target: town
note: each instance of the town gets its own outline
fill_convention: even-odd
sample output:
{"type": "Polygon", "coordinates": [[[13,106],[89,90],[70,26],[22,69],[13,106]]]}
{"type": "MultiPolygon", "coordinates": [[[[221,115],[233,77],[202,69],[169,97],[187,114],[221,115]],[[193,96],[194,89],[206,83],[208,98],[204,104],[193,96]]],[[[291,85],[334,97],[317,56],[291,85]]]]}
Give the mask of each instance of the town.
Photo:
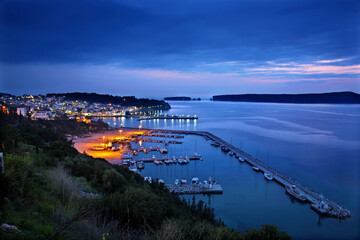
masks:
{"type": "Polygon", "coordinates": [[[43,120],[64,119],[73,119],[77,118],[78,121],[91,122],[89,118],[100,117],[129,116],[133,115],[135,116],[144,115],[147,111],[160,108],[160,105],[146,106],[124,106],[120,104],[104,103],[90,102],[83,100],[70,100],[63,96],[31,95],[23,95],[18,97],[6,94],[3,94],[0,98],[0,106],[2,111],[5,112],[11,111],[23,116],[28,117],[34,120],[43,119],[43,120]]]}

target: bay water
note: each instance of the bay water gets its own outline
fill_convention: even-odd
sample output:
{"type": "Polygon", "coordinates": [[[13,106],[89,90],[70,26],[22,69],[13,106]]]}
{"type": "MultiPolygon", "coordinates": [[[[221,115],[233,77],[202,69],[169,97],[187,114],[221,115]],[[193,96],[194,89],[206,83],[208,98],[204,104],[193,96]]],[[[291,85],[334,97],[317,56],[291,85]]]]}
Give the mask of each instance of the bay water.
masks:
{"type": "MultiPolygon", "coordinates": [[[[321,217],[306,204],[302,204],[292,199],[285,193],[285,189],[275,182],[266,181],[262,174],[254,172],[248,164],[243,163],[214,147],[202,137],[186,135],[184,139],[179,139],[183,144],[170,144],[168,156],[192,155],[195,151],[202,155],[203,161],[193,161],[188,165],[156,166],[149,162],[139,174],[163,179],[167,183],[173,183],[175,179],[187,178],[188,183],[194,176],[206,181],[209,176],[213,176],[222,186],[224,194],[210,196],[196,195],[196,201],[201,200],[215,209],[216,216],[224,221],[228,226],[241,231],[251,228],[258,228],[263,224],[275,224],[283,231],[289,232],[294,239],[360,239],[360,105],[298,104],[282,104],[194,101],[184,102],[170,101],[171,109],[167,111],[159,111],[158,114],[181,115],[197,115],[199,120],[149,120],[139,122],[137,118],[109,118],[103,120],[113,127],[137,127],[162,129],[197,130],[208,131],[241,149],[278,170],[321,193],[326,197],[349,209],[353,215],[350,219],[342,220],[321,217]]],[[[150,157],[152,155],[140,153],[137,158],[150,157]]],[[[156,146],[156,144],[143,143],[143,147],[156,146]]],[[[188,200],[193,196],[183,196],[188,200]]]]}

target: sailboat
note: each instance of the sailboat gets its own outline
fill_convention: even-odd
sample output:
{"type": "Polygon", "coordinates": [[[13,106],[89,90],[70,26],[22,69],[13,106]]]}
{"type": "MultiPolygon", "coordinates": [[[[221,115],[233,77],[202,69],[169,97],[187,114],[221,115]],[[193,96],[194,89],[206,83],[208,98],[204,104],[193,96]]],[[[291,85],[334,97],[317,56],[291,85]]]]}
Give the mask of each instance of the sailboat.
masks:
{"type": "MultiPolygon", "coordinates": [[[[269,173],[265,172],[264,171],[264,176],[266,180],[270,181],[273,180],[273,175],[269,173]]],[[[269,152],[268,151],[267,158],[267,166],[268,164],[269,152]]]]}

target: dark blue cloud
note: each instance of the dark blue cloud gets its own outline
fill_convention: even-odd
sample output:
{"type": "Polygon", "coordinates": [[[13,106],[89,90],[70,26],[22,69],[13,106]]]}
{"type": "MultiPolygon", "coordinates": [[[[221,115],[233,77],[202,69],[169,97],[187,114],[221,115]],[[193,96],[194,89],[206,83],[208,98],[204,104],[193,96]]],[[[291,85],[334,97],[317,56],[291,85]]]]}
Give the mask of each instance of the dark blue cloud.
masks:
{"type": "Polygon", "coordinates": [[[117,62],[124,66],[143,67],[156,67],[180,69],[190,68],[195,64],[203,62],[234,61],[244,60],[249,61],[263,61],[277,59],[317,57],[330,58],[353,56],[358,54],[359,38],[358,39],[360,1],[354,1],[189,1],[61,1],[55,0],[47,1],[5,0],[0,3],[1,37],[0,36],[1,61],[7,63],[112,63],[117,62]]]}

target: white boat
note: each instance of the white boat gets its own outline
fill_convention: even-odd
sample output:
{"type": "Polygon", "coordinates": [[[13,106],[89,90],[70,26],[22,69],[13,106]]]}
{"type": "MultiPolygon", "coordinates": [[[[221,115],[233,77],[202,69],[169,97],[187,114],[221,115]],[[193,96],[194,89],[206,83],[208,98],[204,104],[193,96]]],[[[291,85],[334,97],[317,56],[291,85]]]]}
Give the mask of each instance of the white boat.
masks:
{"type": "Polygon", "coordinates": [[[144,162],[141,161],[137,163],[137,168],[140,169],[144,169],[144,162]]]}
{"type": "Polygon", "coordinates": [[[260,169],[258,167],[254,166],[253,165],[252,169],[257,172],[259,172],[260,169]]]}
{"type": "Polygon", "coordinates": [[[159,184],[164,184],[164,180],[163,179],[159,179],[158,183],[159,181],[159,184]]]}
{"type": "Polygon", "coordinates": [[[161,163],[159,161],[155,160],[153,161],[155,165],[159,165],[161,163]]]}
{"type": "Polygon", "coordinates": [[[144,180],[150,183],[152,183],[152,178],[148,176],[143,178],[145,179],[144,180]]]}
{"type": "Polygon", "coordinates": [[[295,185],[287,186],[286,184],[285,189],[286,187],[286,193],[287,193],[292,196],[296,199],[300,201],[305,202],[307,200],[305,196],[305,195],[302,194],[295,185]]]}
{"type": "Polygon", "coordinates": [[[152,155],[152,159],[157,159],[155,155],[152,155]]]}
{"type": "Polygon", "coordinates": [[[233,150],[232,152],[231,150],[229,153],[230,156],[233,156],[234,154],[233,150]]]}
{"type": "Polygon", "coordinates": [[[264,176],[265,178],[270,181],[273,180],[273,175],[269,173],[266,173],[265,171],[264,176]]]}
{"type": "Polygon", "coordinates": [[[178,185],[179,184],[179,180],[177,178],[175,181],[175,185],[178,185]]]}
{"type": "Polygon", "coordinates": [[[239,157],[239,162],[243,163],[244,162],[246,161],[241,157],[239,157]]]}
{"type": "Polygon", "coordinates": [[[129,170],[135,172],[137,172],[137,168],[136,164],[132,164],[129,166],[129,170]]]}
{"type": "Polygon", "coordinates": [[[199,182],[199,178],[195,177],[192,179],[192,184],[198,184],[199,182]]]}
{"type": "Polygon", "coordinates": [[[184,160],[186,164],[190,162],[189,157],[186,155],[185,154],[184,160]]]}
{"type": "Polygon", "coordinates": [[[130,152],[125,152],[122,156],[121,155],[122,159],[132,159],[132,153],[130,152]]]}
{"type": "Polygon", "coordinates": [[[195,159],[201,159],[201,155],[195,152],[193,155],[193,159],[197,160],[195,159]]]}
{"type": "Polygon", "coordinates": [[[177,163],[178,162],[175,156],[174,155],[172,159],[173,163],[177,163]]]}
{"type": "Polygon", "coordinates": [[[168,149],[164,147],[163,147],[159,149],[160,153],[163,154],[168,153],[168,149]]]}
{"type": "Polygon", "coordinates": [[[329,213],[330,209],[327,203],[323,200],[322,199],[320,203],[314,203],[310,205],[311,208],[317,212],[322,215],[327,215],[329,213]]]}
{"type": "Polygon", "coordinates": [[[187,180],[185,179],[181,179],[181,184],[187,184],[187,180]]]}
{"type": "Polygon", "coordinates": [[[167,158],[165,161],[164,159],[165,164],[169,165],[170,163],[170,162],[167,158]]]}

